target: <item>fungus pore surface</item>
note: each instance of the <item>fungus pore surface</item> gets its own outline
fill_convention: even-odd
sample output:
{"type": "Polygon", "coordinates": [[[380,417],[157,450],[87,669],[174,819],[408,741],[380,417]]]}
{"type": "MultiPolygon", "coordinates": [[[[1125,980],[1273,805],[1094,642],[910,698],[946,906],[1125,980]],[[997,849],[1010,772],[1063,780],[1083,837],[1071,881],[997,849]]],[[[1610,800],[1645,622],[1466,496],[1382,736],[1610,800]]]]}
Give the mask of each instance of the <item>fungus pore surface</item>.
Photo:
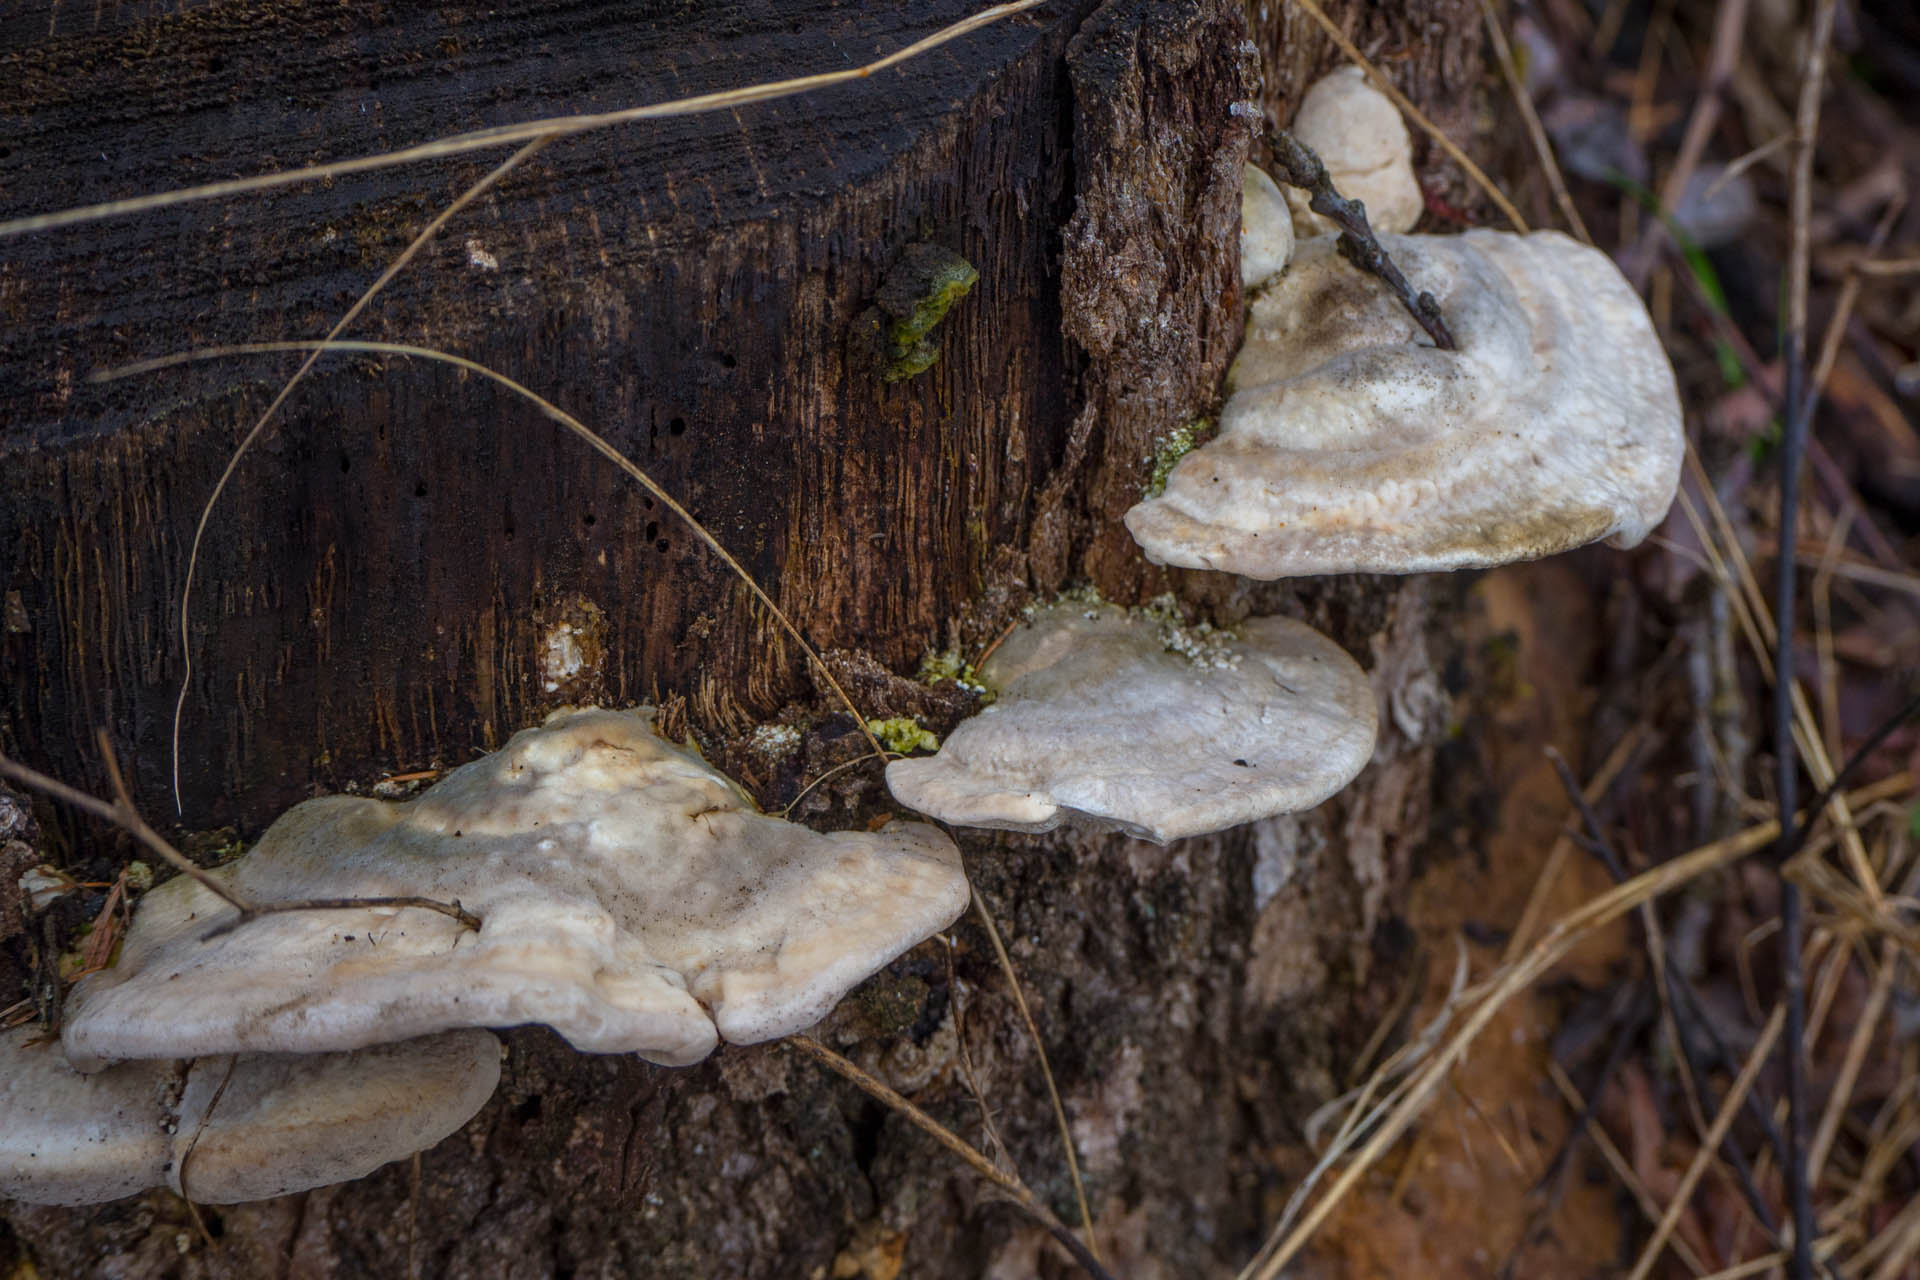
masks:
{"type": "Polygon", "coordinates": [[[1049,830],[1073,814],[1162,843],[1316,805],[1348,783],[1370,758],[1376,730],[1375,701],[1362,671],[1340,647],[1303,624],[1278,617],[1253,619],[1230,631],[1189,627],[1111,606],[1064,602],[1039,609],[1005,640],[980,672],[998,698],[955,729],[935,756],[896,761],[887,768],[888,785],[899,802],[954,824],[1036,832],[1049,830]]]}
{"type": "Polygon", "coordinates": [[[700,1060],[722,1037],[744,1044],[790,1034],[816,1022],[854,984],[957,917],[969,898],[956,847],[928,825],[895,822],[880,832],[822,834],[757,812],[726,777],[653,733],[651,710],[561,712],[403,804],[346,796],[307,801],[284,814],[244,858],[214,873],[252,901],[412,895],[459,903],[483,921],[477,934],[446,915],[419,909],[361,908],[271,914],[209,939],[208,928],[231,919],[231,910],[193,881],[178,877],[143,898],[117,965],[76,983],[63,1036],[69,1059],[84,1070],[112,1060],[242,1052],[315,1052],[350,1049],[456,1027],[546,1023],[587,1052],[633,1052],[672,1066],[700,1060]]]}
{"type": "Polygon", "coordinates": [[[70,1068],[57,1041],[38,1038],[36,1028],[24,1028],[0,1036],[0,1195],[42,1204],[92,1204],[163,1186],[198,1202],[223,1204],[268,1198],[365,1176],[383,1165],[432,1146],[465,1124],[491,1096],[500,1074],[500,1044],[489,1032],[467,1029],[347,1053],[242,1055],[126,1062],[88,1076],[70,1068]]]}
{"type": "Polygon", "coordinates": [[[1287,272],[1254,301],[1216,438],[1179,461],[1161,494],[1130,509],[1125,523],[1153,561],[1265,579],[1346,572],[1408,573],[1485,566],[1549,555],[1604,538],[1631,547],[1663,519],[1678,481],[1685,440],[1674,375],[1644,307],[1608,258],[1558,233],[1469,232],[1452,237],[1380,237],[1415,288],[1433,292],[1458,343],[1456,352],[1437,351],[1385,285],[1341,259],[1330,236],[1302,241],[1287,272]]]}

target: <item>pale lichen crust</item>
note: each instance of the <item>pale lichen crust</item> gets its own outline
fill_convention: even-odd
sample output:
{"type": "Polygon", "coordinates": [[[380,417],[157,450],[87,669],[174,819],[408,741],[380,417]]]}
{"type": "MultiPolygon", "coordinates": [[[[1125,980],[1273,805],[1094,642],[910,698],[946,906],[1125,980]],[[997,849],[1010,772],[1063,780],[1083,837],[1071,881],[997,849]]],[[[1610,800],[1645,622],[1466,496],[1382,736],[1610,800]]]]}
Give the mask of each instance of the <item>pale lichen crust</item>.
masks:
{"type": "Polygon", "coordinates": [[[887,768],[887,783],[899,802],[953,824],[1039,832],[1075,817],[1161,842],[1314,806],[1348,783],[1371,756],[1376,730],[1375,701],[1362,671],[1337,645],[1303,624],[1284,618],[1255,618],[1231,630],[1183,625],[1160,609],[1129,611],[1094,601],[1067,600],[1033,610],[983,666],[981,676],[999,694],[994,704],[956,728],[934,757],[897,761],[887,768]]]}
{"type": "Polygon", "coordinates": [[[1643,305],[1607,257],[1558,233],[1471,232],[1452,237],[1384,236],[1380,239],[1416,288],[1435,294],[1460,349],[1437,351],[1386,287],[1341,259],[1330,236],[1302,242],[1287,273],[1255,301],[1216,437],[1179,461],[1160,496],[1134,506],[1125,523],[1157,563],[1222,570],[1261,579],[1350,572],[1408,573],[1486,566],[1549,555],[1604,538],[1631,547],[1663,520],[1677,485],[1685,438],[1674,375],[1643,305]]]}
{"type": "Polygon", "coordinates": [[[483,922],[476,935],[448,916],[416,909],[364,908],[271,915],[210,939],[203,935],[231,913],[205,889],[180,877],[144,898],[117,965],[76,984],[63,1037],[71,1060],[85,1069],[113,1060],[253,1051],[308,1052],[348,1049],[455,1027],[545,1023],[587,1052],[632,1052],[675,1066],[705,1058],[721,1037],[743,1044],[787,1035],[817,1022],[852,985],[953,920],[969,901],[956,847],[932,826],[896,822],[880,832],[822,834],[757,812],[724,775],[653,733],[651,712],[564,711],[403,804],[344,796],[308,801],[282,816],[243,859],[215,873],[252,901],[412,895],[459,903],[483,922]]]}

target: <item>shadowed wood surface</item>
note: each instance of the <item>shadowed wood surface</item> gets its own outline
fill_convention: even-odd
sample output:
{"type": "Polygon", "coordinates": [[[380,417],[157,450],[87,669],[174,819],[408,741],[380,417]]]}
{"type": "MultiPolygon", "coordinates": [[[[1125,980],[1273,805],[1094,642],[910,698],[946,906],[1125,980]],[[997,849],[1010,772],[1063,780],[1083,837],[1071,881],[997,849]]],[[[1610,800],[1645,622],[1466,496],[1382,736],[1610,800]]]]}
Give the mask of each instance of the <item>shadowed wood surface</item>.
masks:
{"type": "MultiPolygon", "coordinates": [[[[835,662],[867,712],[912,699],[888,683],[930,647],[985,644],[1029,595],[1088,580],[1122,601],[1173,590],[1221,620],[1283,609],[1329,632],[1372,671],[1385,726],[1376,763],[1327,807],[1167,848],[1069,831],[1033,838],[961,833],[971,872],[1025,974],[1081,1144],[1106,1247],[1130,1277],[1220,1272],[1251,1254],[1308,1111],[1329,1096],[1397,989],[1407,957],[1386,921],[1422,838],[1453,638],[1451,585],[1355,579],[1266,587],[1148,567],[1119,529],[1161,433],[1208,412],[1238,337],[1237,180],[1260,107],[1281,118],[1333,53],[1296,15],[1248,18],[1236,0],[1051,3],[869,82],[794,101],[559,142],[458,219],[348,335],[443,345],[520,378],[607,435],[707,522],[835,662]],[[886,383],[849,341],[911,243],[958,252],[981,276],[933,335],[941,358],[921,375],[886,383]]],[[[462,762],[561,701],[665,699],[739,771],[748,728],[796,703],[831,712],[789,645],[695,542],[609,467],[527,408],[441,368],[330,357],[302,387],[222,502],[195,590],[196,667],[182,739],[187,827],[257,830],[290,800],[395,770],[462,762]],[[559,622],[587,637],[582,671],[552,681],[540,661],[559,622]]],[[[733,1049],[684,1072],[574,1054],[539,1030],[513,1033],[501,1093],[470,1127],[424,1157],[416,1217],[403,1165],[353,1185],[215,1212],[212,1248],[164,1192],[89,1211],[0,1206],[0,1260],[29,1249],[47,1275],[406,1275],[410,1246],[423,1275],[1057,1276],[1064,1264],[922,1136],[776,1045],[733,1049]]],[[[415,166],[0,244],[0,481],[1,745],[99,790],[90,726],[110,725],[150,815],[167,814],[166,745],[181,657],[174,608],[197,513],[233,446],[299,358],[213,363],[101,387],[92,369],[197,344],[321,335],[421,225],[499,158],[415,166]]],[[[11,7],[0,19],[0,217],[391,148],[464,128],[619,106],[866,61],[970,10],[925,4],[342,6],[316,3],[11,7]]],[[[983,1100],[1009,1157],[1064,1219],[1073,1203],[1031,1046],[972,918],[863,987],[819,1034],[979,1143],[983,1100]]],[[[1415,99],[1453,125],[1471,117],[1478,9],[1454,0],[1335,7],[1415,99]]],[[[809,817],[843,827],[873,820],[884,798],[872,771],[852,770],[814,793],[809,817]]],[[[802,769],[751,780],[775,804],[818,771],[813,729],[802,769]]],[[[69,865],[109,877],[123,854],[89,837],[69,865]]],[[[1,939],[0,972],[19,979],[29,950],[23,933],[1,939]]]]}
{"type": "MultiPolygon", "coordinates": [[[[1063,54],[1071,15],[1007,21],[897,71],[809,97],[559,141],[456,221],[350,333],[447,348],[509,373],[582,417],[678,495],[790,610],[816,644],[867,647],[895,666],[919,657],[953,603],[973,593],[989,549],[1025,538],[1025,492],[1058,451],[1069,389],[1049,234],[1071,207],[1063,54]],[[924,239],[967,257],[982,278],[936,335],[944,358],[924,375],[890,385],[847,359],[848,330],[906,244],[924,239]]],[[[182,734],[186,821],[257,823],[313,786],[334,787],[365,766],[418,767],[488,747],[556,701],[686,694],[702,727],[735,730],[805,686],[781,636],[687,533],[631,484],[524,404],[445,368],[330,356],[236,475],[208,533],[192,619],[197,661],[182,734]],[[582,599],[604,614],[611,639],[594,689],[545,690],[533,667],[546,630],[582,599]]],[[[158,811],[180,654],[174,608],[198,511],[234,444],[299,357],[228,361],[97,387],[87,375],[129,359],[224,342],[320,336],[422,224],[505,153],[386,171],[13,240],[0,247],[0,382],[17,390],[0,409],[3,575],[23,617],[5,640],[9,745],[69,776],[92,776],[88,727],[105,722],[138,765],[140,798],[158,811]]],[[[0,105],[11,147],[0,167],[0,214],[9,215],[405,146],[442,133],[553,114],[601,110],[865,62],[970,11],[971,4],[785,7],[775,24],[738,7],[597,5],[346,9],[296,3],[148,15],[123,6],[94,26],[69,7],[8,20],[0,105]]]]}

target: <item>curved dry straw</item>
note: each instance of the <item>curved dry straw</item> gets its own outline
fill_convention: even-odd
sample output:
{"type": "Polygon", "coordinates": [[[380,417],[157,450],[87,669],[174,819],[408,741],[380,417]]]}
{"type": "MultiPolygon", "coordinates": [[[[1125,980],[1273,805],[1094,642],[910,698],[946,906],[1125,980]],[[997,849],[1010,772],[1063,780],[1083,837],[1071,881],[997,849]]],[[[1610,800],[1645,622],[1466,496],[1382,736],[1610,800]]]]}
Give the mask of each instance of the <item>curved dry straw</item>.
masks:
{"type": "MultiPolygon", "coordinates": [[[[849,708],[855,706],[832,672],[788,616],[736,558],[673,495],[582,421],[510,376],[457,354],[417,345],[363,340],[322,339],[236,344],[171,354],[96,373],[91,380],[101,383],[149,373],[183,364],[246,355],[334,351],[405,357],[436,362],[479,375],[532,403],[544,415],[568,430],[621,469],[680,520],[737,576],[814,663],[837,697],[849,708]]],[[[886,754],[856,711],[854,719],[877,753],[886,754]]]]}
{"type": "Polygon", "coordinates": [[[720,110],[781,98],[863,79],[918,57],[939,46],[1012,15],[1038,6],[1045,0],[1014,0],[975,13],[877,60],[861,66],[597,114],[555,117],[451,135],[404,149],[313,166],[200,185],[177,190],[0,221],[0,238],[134,214],[195,201],[232,196],[475,152],[548,137],[568,137],[632,122],[720,110]]]}
{"type": "MultiPolygon", "coordinates": [[[[328,332],[327,340],[337,339],[393,278],[399,274],[453,217],[549,143],[561,137],[635,121],[703,113],[782,98],[870,76],[1039,2],[1019,0],[984,10],[862,67],[766,83],[593,116],[560,118],[465,135],[382,156],[203,187],[0,224],[0,236],[186,201],[341,173],[497,145],[530,137],[519,150],[467,189],[422,229],[328,332]]],[[[267,429],[273,417],[325,351],[316,347],[263,411],[228,460],[197,520],[178,608],[183,670],[171,727],[171,781],[177,813],[184,811],[179,775],[181,727],[193,672],[193,647],[189,622],[192,593],[200,552],[214,510],[241,461],[267,429]]],[[[877,752],[880,746],[855,710],[855,719],[877,752]]]]}
{"type": "MultiPolygon", "coordinates": [[[[274,415],[324,353],[324,348],[314,349],[271,401],[230,456],[198,518],[183,581],[178,618],[183,668],[171,729],[171,780],[177,814],[184,812],[179,776],[181,727],[193,672],[193,648],[189,622],[192,593],[202,544],[214,510],[241,461],[269,426],[274,415]]],[[[399,274],[454,216],[543,147],[555,134],[535,138],[469,188],[425,226],[329,331],[326,339],[334,340],[359,316],[386,285],[399,274]]]]}

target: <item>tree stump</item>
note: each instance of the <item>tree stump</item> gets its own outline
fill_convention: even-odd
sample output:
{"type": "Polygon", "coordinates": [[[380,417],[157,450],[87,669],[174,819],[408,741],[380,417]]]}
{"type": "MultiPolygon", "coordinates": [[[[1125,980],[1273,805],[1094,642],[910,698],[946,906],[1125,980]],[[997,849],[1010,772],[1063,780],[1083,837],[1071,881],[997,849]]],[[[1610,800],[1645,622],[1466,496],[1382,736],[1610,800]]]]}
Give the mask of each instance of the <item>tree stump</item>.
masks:
{"type": "MultiPolygon", "coordinates": [[[[927,650],[979,650],[1027,600],[1081,582],[1127,604],[1169,591],[1218,620],[1286,610],[1328,631],[1372,670],[1383,704],[1381,753],[1353,788],[1320,810],[1169,847],[1069,832],[1031,838],[960,832],[976,885],[1009,938],[1070,1108],[1107,1250],[1128,1276],[1220,1271],[1252,1253],[1308,1111],[1331,1094],[1394,988],[1393,898],[1424,831],[1453,585],[1364,578],[1269,586],[1148,566],[1120,525],[1165,433],[1211,411],[1241,328],[1236,246],[1240,173],[1261,112],[1280,120],[1334,53],[1300,18],[1220,0],[1057,0],[864,81],[778,102],[556,141],[457,218],[346,335],[446,348],[508,374],[580,416],[690,507],[835,663],[865,715],[882,713],[927,650]],[[961,258],[979,278],[912,350],[887,338],[921,262],[961,258]]],[[[560,704],[659,702],[775,805],[857,741],[783,633],[689,531],[601,458],[496,386],[426,362],[326,356],[234,477],[205,537],[189,622],[195,653],[180,734],[180,827],[252,835],[298,798],[469,759],[560,704]],[[754,773],[752,729],[779,716],[808,729],[800,756],[754,773]]],[[[514,1032],[500,1095],[470,1127],[423,1157],[417,1191],[401,1165],[344,1187],[205,1213],[211,1245],[165,1192],[87,1211],[0,1205],[0,1257],[32,1255],[43,1274],[255,1275],[469,1275],[1014,1276],[1058,1271],[1050,1245],[915,1130],[779,1045],[731,1048],[687,1071],[575,1054],[544,1030],[514,1032]]],[[[183,348],[321,335],[422,226],[504,156],[490,152],[389,169],[0,241],[0,488],[0,746],[42,769],[103,792],[91,730],[107,726],[148,816],[173,815],[169,745],[183,655],[176,607],[201,502],[298,355],[195,363],[134,380],[90,383],[94,371],[183,348]]],[[[620,107],[864,63],[972,10],[961,0],[842,7],[810,0],[645,8],[596,1],[349,7],[313,0],[88,9],[30,0],[0,17],[0,218],[393,149],[474,127],[620,107]]],[[[984,1108],[1009,1158],[1067,1221],[1076,1214],[1033,1049],[972,919],[874,978],[820,1033],[977,1142],[984,1108]]],[[[1442,125],[1462,126],[1479,82],[1477,9],[1459,0],[1408,0],[1395,7],[1330,6],[1442,125]]],[[[849,826],[885,807],[871,766],[816,792],[814,819],[849,826]]],[[[129,852],[43,808],[68,863],[108,874],[129,852]]],[[[28,948],[16,930],[0,959],[13,992],[28,948]]]]}

